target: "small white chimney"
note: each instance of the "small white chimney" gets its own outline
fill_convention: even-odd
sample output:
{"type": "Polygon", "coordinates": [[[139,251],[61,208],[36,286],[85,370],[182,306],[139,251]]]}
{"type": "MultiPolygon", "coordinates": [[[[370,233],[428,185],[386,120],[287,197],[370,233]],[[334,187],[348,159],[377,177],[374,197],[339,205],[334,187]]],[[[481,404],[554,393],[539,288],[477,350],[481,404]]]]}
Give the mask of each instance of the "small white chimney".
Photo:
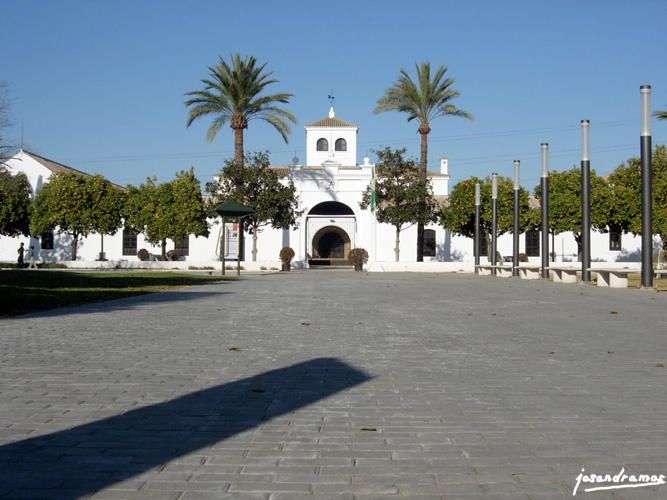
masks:
{"type": "Polygon", "coordinates": [[[444,156],[440,158],[440,173],[443,174],[448,175],[448,158],[444,156]]]}

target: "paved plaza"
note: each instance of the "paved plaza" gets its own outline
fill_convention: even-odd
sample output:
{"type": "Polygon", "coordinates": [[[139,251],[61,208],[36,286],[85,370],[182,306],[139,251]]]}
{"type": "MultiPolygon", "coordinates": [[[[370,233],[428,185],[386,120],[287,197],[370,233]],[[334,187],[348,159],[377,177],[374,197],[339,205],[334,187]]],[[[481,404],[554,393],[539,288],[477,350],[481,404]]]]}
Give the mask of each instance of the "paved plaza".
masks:
{"type": "Polygon", "coordinates": [[[125,500],[312,499],[521,499],[548,500],[575,497],[586,499],[667,499],[667,484],[643,485],[638,475],[656,476],[657,483],[667,475],[667,332],[667,293],[460,274],[358,273],[343,269],[247,275],[240,280],[32,315],[0,321],[0,498],[125,500]],[[617,481],[588,483],[591,474],[617,476],[617,481]]]}

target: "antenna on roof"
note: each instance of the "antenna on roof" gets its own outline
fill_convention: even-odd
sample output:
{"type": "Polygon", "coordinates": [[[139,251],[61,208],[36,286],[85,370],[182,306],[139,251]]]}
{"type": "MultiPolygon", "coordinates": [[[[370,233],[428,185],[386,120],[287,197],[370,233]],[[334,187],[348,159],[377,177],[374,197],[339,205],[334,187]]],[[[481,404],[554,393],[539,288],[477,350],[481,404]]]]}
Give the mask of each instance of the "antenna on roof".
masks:
{"type": "Polygon", "coordinates": [[[333,88],[330,95],[328,95],[329,102],[330,100],[330,104],[333,108],[333,104],[335,99],[334,95],[333,88]]]}

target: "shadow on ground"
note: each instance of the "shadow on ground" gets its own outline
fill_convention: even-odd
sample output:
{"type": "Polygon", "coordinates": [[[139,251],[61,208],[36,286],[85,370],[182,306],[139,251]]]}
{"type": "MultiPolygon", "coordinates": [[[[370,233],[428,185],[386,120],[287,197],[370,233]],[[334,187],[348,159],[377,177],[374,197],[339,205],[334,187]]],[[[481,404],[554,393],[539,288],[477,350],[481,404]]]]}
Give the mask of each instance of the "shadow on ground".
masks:
{"type": "Polygon", "coordinates": [[[5,445],[0,448],[0,497],[32,499],[55,498],[66,500],[79,498],[149,470],[176,458],[213,444],[272,419],[369,380],[369,376],[334,358],[320,358],[197,392],[166,402],[129,411],[123,414],[58,432],[5,445]]]}

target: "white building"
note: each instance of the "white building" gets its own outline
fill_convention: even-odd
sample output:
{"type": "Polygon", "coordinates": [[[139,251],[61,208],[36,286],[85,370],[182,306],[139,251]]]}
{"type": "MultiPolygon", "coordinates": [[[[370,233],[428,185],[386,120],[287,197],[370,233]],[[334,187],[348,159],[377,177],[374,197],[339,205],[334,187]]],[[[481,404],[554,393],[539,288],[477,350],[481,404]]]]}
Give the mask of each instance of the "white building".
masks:
{"type": "MultiPolygon", "coordinates": [[[[359,165],[356,152],[358,127],[336,117],[332,107],[327,117],[305,127],[307,150],[304,166],[295,158],[292,165],[274,168],[295,185],[303,213],[297,229],[281,230],[266,229],[259,234],[257,263],[251,263],[251,237],[247,235],[243,263],[244,269],[279,268],[279,250],[287,245],[295,250],[294,268],[343,263],[350,248],[363,247],[370,253],[370,271],[411,270],[472,271],[474,260],[472,239],[456,236],[436,225],[426,226],[423,263],[416,263],[416,225],[401,232],[400,245],[400,263],[395,263],[395,230],[393,226],[377,223],[372,213],[359,207],[362,195],[371,181],[373,166],[367,157],[359,165]]],[[[14,262],[20,240],[38,250],[38,262],[64,262],[71,266],[133,267],[142,265],[136,257],[138,249],[146,248],[153,254],[160,254],[159,249],[148,244],[141,235],[134,235],[128,231],[121,231],[113,236],[91,235],[78,244],[77,262],[70,262],[70,237],[57,234],[28,238],[0,238],[0,261],[14,262]]],[[[152,263],[166,267],[216,267],[220,259],[220,220],[211,220],[211,232],[208,238],[190,236],[175,246],[185,258],[182,262],[152,263]]],[[[640,237],[612,235],[593,232],[591,238],[592,262],[638,262],[640,254],[640,237]]],[[[35,194],[54,172],[75,170],[29,152],[21,151],[4,164],[11,173],[25,172],[35,194]]],[[[577,245],[571,233],[565,233],[549,239],[557,262],[577,261],[577,245]]],[[[439,172],[429,172],[434,194],[443,201],[448,193],[448,159],[442,156],[439,172]]],[[[539,236],[532,234],[521,235],[521,252],[527,254],[531,260],[540,261],[539,236]]],[[[512,255],[512,235],[504,235],[498,239],[497,247],[502,256],[512,255]]]]}

